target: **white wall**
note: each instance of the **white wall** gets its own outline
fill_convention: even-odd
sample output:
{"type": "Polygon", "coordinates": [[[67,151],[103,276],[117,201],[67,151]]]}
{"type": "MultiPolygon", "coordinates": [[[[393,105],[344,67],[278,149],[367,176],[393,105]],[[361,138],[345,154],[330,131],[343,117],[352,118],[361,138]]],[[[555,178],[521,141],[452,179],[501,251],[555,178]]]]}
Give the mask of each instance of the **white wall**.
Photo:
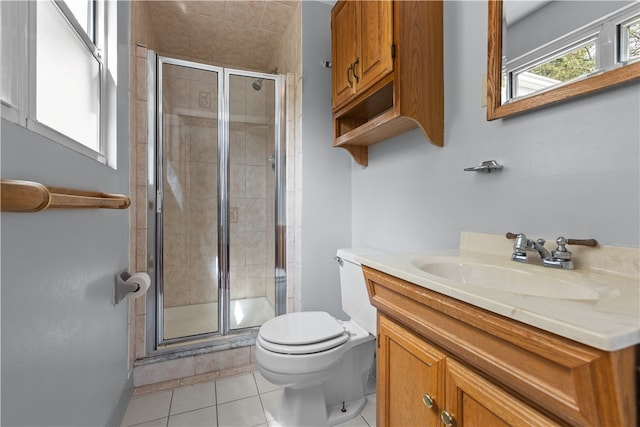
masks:
{"type": "MultiPolygon", "coordinates": [[[[128,301],[113,306],[115,273],[128,265],[128,210],[50,210],[37,213],[1,213],[1,223],[2,425],[18,425],[44,426],[57,425],[78,426],[119,425],[130,391],[127,369],[127,323],[128,301]]],[[[1,124],[1,170],[3,178],[31,180],[50,185],[120,193],[128,193],[129,155],[128,92],[129,2],[118,2],[119,37],[118,80],[118,124],[117,171],[4,120],[1,124]]]]}
{"type": "Polygon", "coordinates": [[[352,168],[352,245],[374,247],[394,251],[411,251],[457,247],[460,232],[464,230],[499,234],[510,231],[554,240],[559,235],[572,238],[596,238],[603,244],[638,247],[640,242],[640,83],[635,83],[507,119],[486,122],[486,109],[481,107],[481,77],[486,71],[487,3],[472,1],[447,1],[444,6],[445,90],[445,148],[432,147],[417,130],[370,148],[369,165],[366,170],[354,164],[352,168]],[[489,159],[497,159],[506,168],[501,172],[487,175],[461,171],[489,159]]]}
{"type": "Polygon", "coordinates": [[[301,243],[302,259],[301,296],[302,310],[323,310],[341,317],[338,267],[333,258],[338,248],[351,246],[351,218],[350,159],[348,151],[331,147],[332,124],[331,115],[331,69],[322,67],[321,61],[330,59],[330,5],[318,2],[303,1],[302,6],[302,73],[303,79],[301,144],[302,148],[302,222],[301,243]]]}

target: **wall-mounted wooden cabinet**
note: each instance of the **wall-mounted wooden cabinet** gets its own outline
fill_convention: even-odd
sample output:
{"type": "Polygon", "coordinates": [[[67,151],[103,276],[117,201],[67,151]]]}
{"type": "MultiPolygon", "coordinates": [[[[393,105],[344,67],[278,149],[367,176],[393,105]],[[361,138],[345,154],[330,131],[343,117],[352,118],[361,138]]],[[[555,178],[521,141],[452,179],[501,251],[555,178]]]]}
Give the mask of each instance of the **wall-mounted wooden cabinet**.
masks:
{"type": "Polygon", "coordinates": [[[332,64],[333,86],[332,104],[334,109],[339,107],[359,94],[393,70],[393,29],[392,22],[393,10],[391,1],[344,1],[336,5],[332,17],[332,44],[333,60],[332,64]]]}
{"type": "Polygon", "coordinates": [[[371,302],[378,311],[377,390],[377,425],[388,427],[410,425],[445,426],[529,426],[533,425],[618,426],[637,426],[636,389],[636,361],[637,348],[633,346],[613,352],[602,351],[555,335],[484,310],[373,269],[363,267],[371,302]]]}
{"type": "Polygon", "coordinates": [[[358,164],[368,165],[368,146],[387,139],[417,127],[421,128],[426,137],[435,145],[442,146],[444,137],[443,43],[442,30],[442,1],[352,1],[345,0],[337,2],[332,11],[332,69],[333,85],[332,96],[334,139],[333,145],[347,149],[358,164]]]}

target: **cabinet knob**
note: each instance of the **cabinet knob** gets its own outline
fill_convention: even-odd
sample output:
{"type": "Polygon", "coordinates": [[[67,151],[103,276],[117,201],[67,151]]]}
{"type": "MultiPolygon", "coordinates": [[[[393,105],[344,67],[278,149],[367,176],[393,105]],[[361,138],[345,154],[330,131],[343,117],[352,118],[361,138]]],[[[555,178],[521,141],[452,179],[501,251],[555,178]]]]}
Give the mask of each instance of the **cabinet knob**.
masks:
{"type": "Polygon", "coordinates": [[[444,409],[441,413],[441,419],[445,425],[445,426],[449,427],[453,426],[454,422],[454,418],[453,417],[450,413],[445,410],[444,409]]]}
{"type": "Polygon", "coordinates": [[[430,395],[425,393],[422,398],[423,404],[428,408],[432,408],[434,404],[434,400],[430,395]]]}

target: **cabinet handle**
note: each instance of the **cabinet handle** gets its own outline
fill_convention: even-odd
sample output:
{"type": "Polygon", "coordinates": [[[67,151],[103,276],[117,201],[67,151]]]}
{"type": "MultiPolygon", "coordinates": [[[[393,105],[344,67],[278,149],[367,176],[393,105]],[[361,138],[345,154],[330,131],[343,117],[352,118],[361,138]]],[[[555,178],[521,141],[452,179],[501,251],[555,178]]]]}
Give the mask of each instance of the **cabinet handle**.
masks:
{"type": "Polygon", "coordinates": [[[441,413],[441,419],[445,425],[445,426],[449,427],[453,426],[454,422],[454,418],[453,417],[450,413],[445,410],[444,409],[441,413]]]}
{"type": "Polygon", "coordinates": [[[359,63],[359,59],[358,57],[354,63],[353,62],[352,68],[353,66],[352,70],[354,77],[356,81],[356,83],[359,83],[360,78],[356,73],[356,65],[360,64],[359,63]]]}
{"type": "Polygon", "coordinates": [[[353,63],[347,70],[347,80],[349,84],[350,87],[353,88],[353,82],[350,78],[350,71],[352,74],[353,70],[353,63]]]}
{"type": "Polygon", "coordinates": [[[432,408],[434,404],[434,400],[430,395],[425,393],[422,398],[423,404],[428,408],[432,408]]]}

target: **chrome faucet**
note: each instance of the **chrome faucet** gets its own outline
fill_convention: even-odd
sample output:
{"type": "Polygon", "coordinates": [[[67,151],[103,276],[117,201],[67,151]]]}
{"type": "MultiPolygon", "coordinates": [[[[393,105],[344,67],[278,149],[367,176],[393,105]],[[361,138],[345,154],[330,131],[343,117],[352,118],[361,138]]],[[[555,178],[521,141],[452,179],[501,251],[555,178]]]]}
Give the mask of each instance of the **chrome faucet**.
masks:
{"type": "Polygon", "coordinates": [[[563,237],[556,238],[557,248],[551,252],[544,247],[545,239],[539,239],[535,241],[528,239],[524,233],[519,234],[507,233],[506,236],[509,239],[515,239],[513,247],[513,253],[511,259],[516,262],[531,263],[526,253],[534,251],[538,253],[544,267],[564,269],[573,269],[572,253],[566,248],[566,244],[573,244],[593,247],[597,245],[596,239],[586,239],[582,240],[572,239],[567,239],[563,237]]]}

